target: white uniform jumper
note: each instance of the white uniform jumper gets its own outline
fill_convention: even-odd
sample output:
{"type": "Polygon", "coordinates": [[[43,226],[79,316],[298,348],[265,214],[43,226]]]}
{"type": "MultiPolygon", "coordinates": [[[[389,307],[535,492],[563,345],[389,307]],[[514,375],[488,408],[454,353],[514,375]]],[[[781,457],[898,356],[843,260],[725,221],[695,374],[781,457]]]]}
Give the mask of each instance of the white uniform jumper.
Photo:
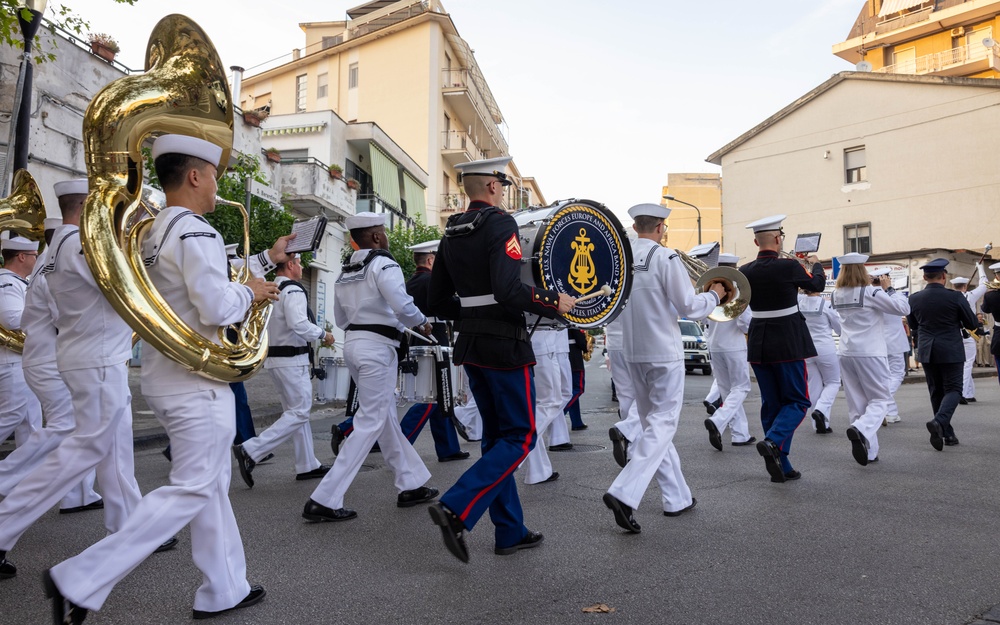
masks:
{"type": "Polygon", "coordinates": [[[565,338],[564,333],[553,328],[543,328],[539,326],[532,335],[531,340],[532,349],[535,355],[534,375],[535,391],[535,419],[537,438],[535,446],[528,454],[522,465],[525,473],[524,483],[531,484],[543,482],[553,474],[551,462],[549,458],[545,441],[549,427],[556,421],[562,419],[563,394],[562,390],[563,376],[557,346],[560,340],[565,338]]]}
{"type": "MultiPolygon", "coordinates": [[[[42,427],[42,412],[38,401],[26,385],[22,370],[22,354],[0,346],[0,410],[0,441],[5,441],[13,432],[18,448],[26,442],[30,434],[42,427]]],[[[0,325],[10,330],[21,330],[26,287],[29,282],[7,269],[0,269],[0,325]]]]}
{"type": "MultiPolygon", "coordinates": [[[[268,356],[264,365],[271,375],[280,398],[283,410],[281,417],[258,436],[243,443],[243,450],[256,462],[265,457],[279,445],[290,438],[293,442],[296,474],[306,473],[322,466],[315,454],[310,419],[313,392],[307,351],[290,357],[268,356]]],[[[294,285],[281,290],[280,299],[274,305],[268,328],[270,345],[305,349],[308,344],[325,336],[325,330],[310,322],[307,314],[308,296],[304,290],[294,285]]],[[[279,286],[290,279],[280,275],[275,281],[279,286]]]]}
{"type": "MultiPolygon", "coordinates": [[[[374,443],[378,441],[383,458],[394,474],[396,488],[400,492],[419,488],[429,480],[430,473],[399,427],[394,393],[397,379],[398,361],[396,350],[398,341],[373,331],[348,329],[352,325],[382,326],[398,330],[426,323],[426,317],[416,307],[411,296],[406,292],[403,274],[395,260],[385,255],[373,255],[371,260],[356,270],[345,270],[336,281],[337,296],[334,307],[336,325],[346,331],[344,357],[350,374],[358,386],[359,408],[354,420],[354,430],[341,447],[333,466],[311,495],[311,500],[335,510],[343,508],[345,494],[374,443]]],[[[362,264],[373,250],[358,250],[351,257],[352,268],[362,264]]]]}
{"type": "MultiPolygon", "coordinates": [[[[975,398],[975,386],[972,375],[976,356],[976,340],[971,336],[963,337],[963,344],[965,355],[965,359],[963,371],[963,385],[962,398],[975,398]]],[[[976,313],[978,304],[985,294],[987,290],[987,284],[985,278],[981,277],[979,284],[976,288],[966,292],[964,294],[973,312],[976,313]]],[[[984,276],[985,272],[980,270],[979,275],[984,276]]]]}
{"type": "Polygon", "coordinates": [[[889,424],[901,421],[899,410],[894,397],[901,385],[906,373],[905,353],[909,350],[909,340],[906,335],[901,315],[885,314],[883,321],[887,350],[887,361],[890,374],[888,386],[891,398],[886,419],[889,424]]]}
{"type": "Polygon", "coordinates": [[[837,288],[832,295],[832,302],[842,321],[842,330],[839,350],[842,374],[851,425],[859,430],[868,442],[868,461],[876,459],[879,454],[878,431],[886,415],[891,397],[889,391],[889,372],[886,356],[885,332],[883,326],[884,313],[902,316],[909,314],[909,304],[906,297],[892,290],[886,291],[872,286],[837,288]]]}
{"type": "Polygon", "coordinates": [[[622,313],[624,354],[630,378],[634,386],[636,404],[643,429],[641,435],[629,447],[629,461],[608,490],[611,495],[634,510],[638,507],[649,483],[655,475],[660,487],[663,511],[676,512],[692,505],[691,493],[682,473],[679,458],[672,440],[677,429],[683,400],[684,376],[683,347],[677,318],[702,319],[714,310],[720,299],[712,292],[695,294],[683,263],[674,251],[647,239],[632,240],[635,276],[629,305],[622,313]]]}
{"type": "MultiPolygon", "coordinates": [[[[57,308],[57,366],[71,393],[76,429],[11,491],[0,505],[0,550],[9,550],[32,523],[81,482],[95,467],[104,497],[105,528],[118,533],[142,497],[134,477],[132,417],[127,365],[131,352],[131,330],[117,314],[99,289],[83,256],[78,226],[64,225],[56,229],[52,240],[53,256],[43,269],[57,308]]],[[[91,578],[95,571],[89,566],[79,579],[91,578]]],[[[143,557],[169,538],[171,534],[155,544],[143,557]]]]}
{"type": "Polygon", "coordinates": [[[836,344],[831,333],[841,334],[841,319],[836,310],[820,295],[809,296],[799,293],[798,298],[798,307],[804,318],[817,352],[817,356],[806,359],[809,398],[812,402],[809,412],[814,415],[812,424],[813,430],[817,429],[820,414],[825,428],[830,429],[832,407],[841,386],[841,368],[836,344]]]}
{"type": "Polygon", "coordinates": [[[624,353],[623,330],[623,320],[620,316],[606,327],[606,347],[608,351],[610,369],[619,401],[619,421],[614,425],[629,442],[635,441],[642,432],[642,424],[639,418],[637,406],[635,402],[635,390],[628,373],[628,367],[624,353]]]}
{"type": "MultiPolygon", "coordinates": [[[[35,269],[30,277],[24,300],[24,311],[20,321],[25,334],[22,364],[25,381],[40,403],[42,412],[45,416],[45,426],[31,434],[26,441],[0,463],[0,495],[5,496],[75,429],[75,421],[70,393],[59,373],[56,363],[56,346],[57,338],[55,319],[58,313],[49,291],[46,278],[42,271],[47,262],[51,247],[47,247],[37,259],[35,269]]],[[[60,502],[60,508],[67,509],[85,506],[100,500],[100,496],[94,491],[95,471],[90,471],[79,484],[71,489],[60,502]]]]}
{"type": "Polygon", "coordinates": [[[739,317],[732,321],[722,323],[709,320],[706,335],[710,352],[713,372],[723,403],[709,418],[721,434],[727,426],[731,428],[732,443],[746,443],[750,438],[747,419],[743,404],[751,389],[746,337],[752,314],[748,307],[739,317]]]}
{"type": "MultiPolygon", "coordinates": [[[[144,352],[141,375],[143,394],[170,438],[172,459],[168,483],[145,495],[121,530],[53,568],[51,574],[62,594],[77,604],[90,610],[100,609],[114,585],[135,568],[160,545],[190,524],[192,559],[204,578],[194,598],[194,610],[217,611],[234,607],[250,593],[242,543],[228,495],[232,468],[229,450],[235,433],[235,401],[228,383],[196,375],[154,349],[144,352]]],[[[141,248],[150,278],[171,309],[196,332],[216,342],[219,328],[242,320],[254,297],[250,288],[228,280],[225,249],[220,235],[201,217],[182,207],[173,206],[159,212],[141,248]]]]}

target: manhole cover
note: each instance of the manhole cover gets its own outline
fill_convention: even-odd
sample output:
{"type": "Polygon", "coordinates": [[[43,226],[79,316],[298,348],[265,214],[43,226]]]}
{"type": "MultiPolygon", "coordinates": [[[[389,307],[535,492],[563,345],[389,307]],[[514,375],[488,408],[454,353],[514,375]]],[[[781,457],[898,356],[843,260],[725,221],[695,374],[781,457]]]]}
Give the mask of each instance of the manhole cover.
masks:
{"type": "Polygon", "coordinates": [[[574,444],[573,448],[569,450],[559,451],[551,451],[548,453],[584,452],[594,452],[607,450],[609,448],[603,445],[581,444],[574,444]]]}

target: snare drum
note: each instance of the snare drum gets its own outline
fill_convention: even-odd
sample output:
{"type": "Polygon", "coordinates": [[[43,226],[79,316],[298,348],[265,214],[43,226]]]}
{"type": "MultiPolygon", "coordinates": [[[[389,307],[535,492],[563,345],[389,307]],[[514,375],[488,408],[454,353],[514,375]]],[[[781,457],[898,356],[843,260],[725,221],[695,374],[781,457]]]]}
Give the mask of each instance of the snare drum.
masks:
{"type": "Polygon", "coordinates": [[[454,405],[459,406],[463,406],[467,404],[468,400],[468,383],[466,379],[464,365],[457,365],[452,361],[450,361],[450,386],[454,405]]]}
{"type": "MultiPolygon", "coordinates": [[[[522,282],[544,289],[558,291],[578,298],[599,290],[606,284],[612,288],[612,295],[588,299],[563,316],[574,325],[583,329],[607,325],[618,316],[628,300],[632,282],[632,251],[626,232],[615,215],[601,204],[587,200],[565,200],[548,206],[517,212],[513,216],[518,225],[524,255],[522,259],[522,282]]],[[[540,325],[557,325],[557,320],[542,319],[540,325]]],[[[535,315],[528,315],[529,329],[534,323],[535,315]]]]}
{"type": "Polygon", "coordinates": [[[317,395],[318,401],[322,403],[331,401],[338,402],[346,402],[350,381],[350,375],[345,360],[339,356],[331,358],[321,358],[320,363],[326,371],[326,378],[318,383],[317,395]]]}
{"type": "Polygon", "coordinates": [[[436,364],[434,348],[430,347],[410,347],[408,360],[416,364],[416,374],[400,371],[399,387],[401,391],[401,400],[405,403],[436,403],[437,397],[435,374],[436,364]]]}

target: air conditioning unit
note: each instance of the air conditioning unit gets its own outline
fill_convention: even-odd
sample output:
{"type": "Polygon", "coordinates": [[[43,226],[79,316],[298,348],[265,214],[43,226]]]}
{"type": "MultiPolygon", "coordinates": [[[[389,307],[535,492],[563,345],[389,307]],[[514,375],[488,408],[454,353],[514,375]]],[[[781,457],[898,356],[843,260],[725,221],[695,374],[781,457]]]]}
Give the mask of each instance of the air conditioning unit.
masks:
{"type": "Polygon", "coordinates": [[[965,28],[960,26],[956,28],[951,29],[951,37],[955,38],[965,36],[965,28]]]}

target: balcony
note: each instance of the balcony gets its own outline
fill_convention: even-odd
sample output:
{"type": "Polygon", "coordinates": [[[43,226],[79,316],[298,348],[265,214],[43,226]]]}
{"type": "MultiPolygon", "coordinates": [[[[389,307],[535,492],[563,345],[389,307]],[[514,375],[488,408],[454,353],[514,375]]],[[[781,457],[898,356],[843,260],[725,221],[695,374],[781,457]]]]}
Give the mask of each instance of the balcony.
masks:
{"type": "Polygon", "coordinates": [[[467,69],[444,69],[442,73],[443,95],[463,122],[462,126],[469,126],[475,130],[482,128],[484,133],[482,148],[487,157],[508,154],[507,142],[500,130],[499,125],[503,123],[503,118],[492,96],[487,97],[484,93],[489,93],[481,74],[467,69]]]}
{"type": "Polygon", "coordinates": [[[353,39],[393,26],[398,23],[427,12],[446,13],[438,0],[402,0],[397,2],[382,2],[377,4],[367,3],[358,9],[370,7],[375,9],[367,12],[357,11],[348,11],[348,16],[351,20],[347,38],[353,39]]]}
{"type": "Polygon", "coordinates": [[[326,165],[314,158],[291,159],[286,158],[281,161],[281,190],[287,202],[298,212],[308,216],[324,214],[332,221],[340,222],[356,212],[356,192],[348,188],[344,180],[331,178],[326,165]]]}
{"type": "Polygon", "coordinates": [[[452,213],[464,211],[468,204],[468,199],[466,195],[462,193],[456,193],[452,194],[444,194],[442,197],[440,213],[452,213]]]}
{"type": "Polygon", "coordinates": [[[464,131],[451,130],[442,132],[442,155],[451,166],[461,163],[487,158],[486,152],[478,148],[472,138],[464,131]]]}
{"type": "Polygon", "coordinates": [[[997,69],[998,61],[998,45],[991,49],[986,47],[979,41],[945,51],[885,66],[873,71],[879,73],[898,74],[951,76],[965,76],[987,70],[991,68],[997,69]]]}

